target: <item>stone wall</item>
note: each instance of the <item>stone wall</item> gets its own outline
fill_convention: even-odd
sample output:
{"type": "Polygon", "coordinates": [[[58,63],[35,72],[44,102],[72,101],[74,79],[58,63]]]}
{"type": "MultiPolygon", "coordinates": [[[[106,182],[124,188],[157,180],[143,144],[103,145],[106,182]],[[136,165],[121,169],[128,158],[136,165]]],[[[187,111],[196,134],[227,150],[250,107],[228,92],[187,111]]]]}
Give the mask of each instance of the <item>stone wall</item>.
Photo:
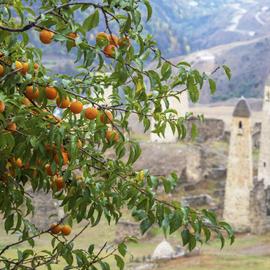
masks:
{"type": "Polygon", "coordinates": [[[254,180],[254,187],[252,191],[251,191],[250,202],[251,208],[250,215],[251,225],[252,223],[251,231],[256,234],[263,234],[270,231],[270,188],[269,186],[266,190],[263,181],[258,181],[256,177],[254,180]]]}
{"type": "Polygon", "coordinates": [[[195,124],[198,130],[198,135],[196,139],[195,138],[196,142],[201,143],[210,140],[218,139],[222,139],[224,137],[225,127],[225,122],[219,119],[206,118],[203,122],[198,121],[200,120],[194,119],[187,122],[187,127],[188,131],[187,134],[186,141],[190,141],[191,139],[191,135],[190,137],[192,124],[195,124]]]}

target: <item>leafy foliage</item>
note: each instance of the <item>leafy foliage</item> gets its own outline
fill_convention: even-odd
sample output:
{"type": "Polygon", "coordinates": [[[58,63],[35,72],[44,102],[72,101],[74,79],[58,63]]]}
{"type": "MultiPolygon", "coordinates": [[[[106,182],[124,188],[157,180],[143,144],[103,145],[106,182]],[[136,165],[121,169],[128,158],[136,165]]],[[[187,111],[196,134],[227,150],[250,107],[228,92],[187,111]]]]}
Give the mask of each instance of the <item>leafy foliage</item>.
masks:
{"type": "MultiPolygon", "coordinates": [[[[0,99],[2,103],[0,118],[0,210],[3,217],[6,233],[21,233],[18,242],[9,244],[0,251],[0,260],[6,269],[36,269],[45,265],[50,269],[61,257],[66,261],[66,269],[111,269],[105,259],[113,255],[119,269],[123,269],[127,247],[125,243],[131,239],[126,239],[116,247],[107,248],[107,243],[99,250],[91,243],[88,250],[75,249],[74,242],[88,226],[97,226],[102,216],[109,222],[118,222],[122,214],[122,209],[127,207],[140,225],[143,234],[153,225],[158,224],[167,233],[181,232],[183,242],[191,251],[198,242],[202,243],[210,239],[211,233],[215,233],[224,245],[223,231],[227,232],[229,238],[233,241],[233,231],[227,223],[218,221],[213,213],[206,210],[199,211],[182,206],[179,202],[161,201],[156,195],[157,188],[162,185],[167,193],[172,192],[178,179],[174,173],[167,177],[151,176],[147,170],[139,172],[134,171],[132,166],[139,157],[141,152],[139,144],[129,138],[128,119],[131,114],[136,114],[147,131],[150,127],[150,120],[152,116],[156,121],[154,132],[163,135],[167,124],[182,138],[186,134],[185,122],[189,116],[181,117],[170,107],[169,98],[173,97],[180,101],[182,92],[187,91],[191,100],[197,103],[204,81],[209,81],[211,92],[215,91],[215,83],[210,77],[195,70],[188,63],[182,62],[175,65],[164,58],[151,37],[143,32],[145,22],[140,11],[144,8],[148,14],[146,20],[150,19],[152,12],[149,0],[135,1],[106,0],[97,2],[44,1],[16,1],[12,4],[1,4],[0,17],[0,62],[3,72],[0,82],[1,86],[0,99]],[[65,212],[65,217],[49,228],[43,231],[38,230],[27,218],[34,211],[31,194],[26,191],[30,188],[35,192],[41,190],[52,194],[55,199],[59,200],[65,212]],[[64,74],[55,74],[42,65],[42,52],[51,43],[58,43],[75,57],[74,62],[76,73],[71,76],[64,74]],[[35,251],[35,239],[43,234],[48,234],[52,237],[51,250],[35,251]],[[18,251],[17,258],[9,258],[4,255],[8,249],[24,242],[28,242],[31,248],[18,251]],[[104,24],[106,34],[99,34],[94,45],[88,42],[88,35],[100,24],[104,24]],[[80,233],[73,235],[70,229],[74,221],[79,222],[88,221],[80,233]],[[33,46],[30,41],[32,35],[39,35],[43,44],[40,49],[33,46]],[[146,67],[146,63],[151,60],[155,61],[155,67],[150,69],[146,67]],[[112,28],[117,29],[118,38],[113,36],[112,28]],[[114,158],[108,158],[107,152],[114,153],[114,158]],[[92,108],[86,115],[86,107],[92,108]],[[108,89],[112,89],[111,94],[107,96],[108,89]],[[39,13],[35,14],[38,6],[39,13]]],[[[196,136],[196,127],[193,127],[193,135],[196,136]]]]}

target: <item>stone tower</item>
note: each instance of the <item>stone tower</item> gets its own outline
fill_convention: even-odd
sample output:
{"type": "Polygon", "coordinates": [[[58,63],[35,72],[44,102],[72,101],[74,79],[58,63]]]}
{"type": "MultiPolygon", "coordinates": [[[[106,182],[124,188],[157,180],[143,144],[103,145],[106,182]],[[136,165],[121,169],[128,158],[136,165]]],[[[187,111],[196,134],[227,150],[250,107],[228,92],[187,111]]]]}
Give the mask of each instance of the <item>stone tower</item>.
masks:
{"type": "MultiPolygon", "coordinates": [[[[184,91],[181,95],[180,102],[176,99],[172,97],[168,98],[170,104],[170,108],[176,110],[178,114],[178,118],[180,116],[185,116],[185,115],[189,110],[188,95],[187,91],[184,91]]],[[[177,133],[173,134],[170,125],[167,125],[165,131],[165,137],[162,136],[162,134],[160,138],[157,134],[153,133],[150,134],[150,138],[151,142],[166,143],[176,143],[178,139],[178,135],[177,133]]],[[[151,123],[152,129],[153,131],[155,122],[153,118],[151,123]]]]}
{"type": "Polygon", "coordinates": [[[266,188],[270,186],[270,76],[269,76],[266,82],[265,87],[264,99],[263,103],[262,122],[261,128],[260,149],[260,154],[258,170],[258,179],[259,181],[263,180],[265,187],[266,188]]]}
{"type": "Polygon", "coordinates": [[[223,212],[224,219],[232,225],[236,231],[249,231],[251,226],[250,221],[250,193],[253,187],[253,176],[252,153],[251,118],[250,120],[251,113],[248,105],[245,99],[241,98],[238,102],[233,113],[229,151],[226,184],[225,190],[224,213],[223,212]]]}

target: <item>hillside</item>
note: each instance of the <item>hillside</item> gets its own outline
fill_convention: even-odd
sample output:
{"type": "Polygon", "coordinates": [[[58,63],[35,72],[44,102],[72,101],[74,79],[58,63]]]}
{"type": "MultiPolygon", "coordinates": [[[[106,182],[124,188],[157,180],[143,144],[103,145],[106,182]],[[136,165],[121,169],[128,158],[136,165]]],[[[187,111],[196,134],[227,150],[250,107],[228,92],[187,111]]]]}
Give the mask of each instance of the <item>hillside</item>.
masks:
{"type": "MultiPolygon", "coordinates": [[[[270,71],[270,65],[269,61],[270,53],[270,35],[247,41],[234,42],[226,45],[222,45],[206,50],[193,53],[185,57],[184,59],[200,70],[209,73],[215,69],[219,65],[227,64],[231,68],[232,72],[232,77],[229,82],[221,70],[215,73],[214,77],[217,83],[217,91],[214,96],[210,96],[208,84],[204,86],[200,102],[203,103],[208,103],[218,101],[224,101],[231,98],[244,96],[251,98],[258,98],[263,96],[264,86],[265,81],[270,71]]],[[[176,63],[183,57],[177,57],[170,60],[176,63]]]]}
{"type": "Polygon", "coordinates": [[[255,0],[203,0],[191,1],[175,0],[171,1],[161,0],[151,0],[154,10],[153,15],[153,19],[148,27],[148,29],[158,41],[160,47],[167,55],[172,57],[187,53],[209,48],[223,44],[228,44],[232,42],[243,40],[250,40],[264,35],[269,33],[270,20],[269,18],[270,10],[269,1],[265,0],[253,1],[255,0]]]}
{"type": "MultiPolygon", "coordinates": [[[[234,97],[244,96],[258,98],[262,96],[264,82],[266,77],[270,70],[269,57],[270,13],[270,5],[269,0],[195,0],[190,1],[178,0],[150,0],[153,7],[153,17],[149,24],[146,25],[146,30],[151,33],[157,41],[160,48],[166,57],[176,61],[184,58],[203,71],[210,72],[218,65],[225,64],[231,67],[233,76],[230,82],[227,81],[220,71],[215,76],[217,80],[218,90],[214,97],[210,97],[209,91],[204,91],[200,102],[205,103],[227,100],[234,97]]],[[[73,66],[65,50],[61,49],[57,44],[46,48],[46,53],[44,56],[44,64],[48,67],[53,69],[61,73],[68,73],[72,72],[73,66]]],[[[104,31],[102,27],[89,34],[89,42],[93,44],[96,31],[104,31]]],[[[34,33],[32,42],[37,46],[41,46],[38,40],[38,35],[34,33]]],[[[76,49],[72,49],[72,53],[76,54],[76,49]]]]}

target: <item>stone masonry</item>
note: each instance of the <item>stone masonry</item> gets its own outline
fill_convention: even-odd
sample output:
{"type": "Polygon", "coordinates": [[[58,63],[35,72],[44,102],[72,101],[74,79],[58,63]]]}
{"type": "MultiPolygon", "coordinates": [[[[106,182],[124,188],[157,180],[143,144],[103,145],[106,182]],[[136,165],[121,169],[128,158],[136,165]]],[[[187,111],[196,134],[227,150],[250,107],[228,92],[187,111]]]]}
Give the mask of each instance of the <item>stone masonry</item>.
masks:
{"type": "Polygon", "coordinates": [[[228,161],[227,177],[225,191],[224,211],[223,215],[225,220],[231,224],[236,231],[249,231],[251,226],[250,221],[250,192],[253,187],[253,177],[252,154],[251,120],[250,117],[251,115],[249,107],[245,99],[241,98],[237,104],[233,113],[231,129],[231,134],[228,161]]]}

